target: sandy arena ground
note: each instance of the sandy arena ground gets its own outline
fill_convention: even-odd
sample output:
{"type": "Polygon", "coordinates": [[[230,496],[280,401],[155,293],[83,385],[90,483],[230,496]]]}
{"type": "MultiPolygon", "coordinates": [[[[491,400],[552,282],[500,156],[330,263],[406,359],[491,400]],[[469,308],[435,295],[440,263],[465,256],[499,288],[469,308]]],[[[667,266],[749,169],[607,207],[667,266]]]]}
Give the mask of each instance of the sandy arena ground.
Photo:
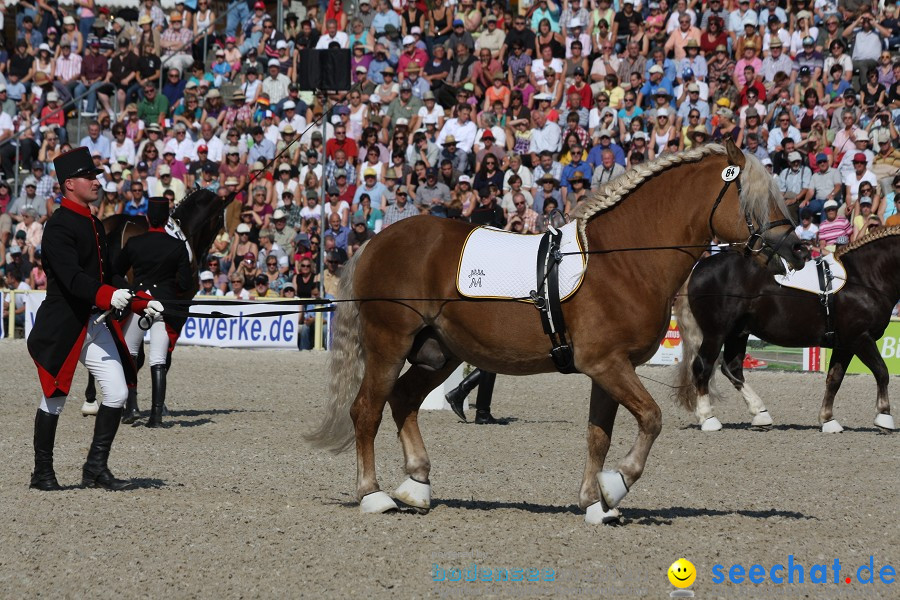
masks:
{"type": "MultiPolygon", "coordinates": [[[[94,421],[80,415],[81,397],[71,400],[62,417],[57,438],[56,467],[64,493],[42,493],[26,488],[32,464],[31,433],[39,391],[35,371],[22,341],[0,341],[0,418],[5,425],[0,466],[0,595],[4,598],[220,598],[411,598],[430,597],[667,598],[672,588],[664,572],[675,559],[686,556],[697,567],[696,598],[899,598],[900,583],[878,583],[878,571],[886,564],[900,570],[898,437],[874,429],[874,380],[865,376],[847,377],[835,413],[847,430],[839,435],[820,434],[816,422],[824,375],[753,372],[750,380],[772,410],[777,426],[766,432],[750,430],[741,398],[732,391],[717,412],[726,429],[715,434],[701,434],[689,415],[673,407],[667,386],[644,380],[664,412],[664,429],[653,450],[646,473],[622,504],[624,524],[614,527],[587,526],[575,502],[584,463],[588,381],[582,376],[498,377],[494,414],[514,418],[507,426],[466,426],[448,412],[425,413],[420,421],[432,462],[433,508],[430,514],[361,515],[355,502],[355,455],[334,456],[308,450],[300,434],[319,417],[325,386],[325,354],[179,348],[169,381],[170,426],[162,431],[122,426],[109,463],[118,477],[133,478],[141,487],[121,494],[77,488],[94,421]],[[804,584],[729,584],[726,573],[732,564],[772,566],[787,563],[789,554],[806,569],[804,584]],[[480,568],[539,569],[542,579],[553,569],[555,582],[434,582],[435,574],[474,565],[480,568]],[[857,569],[874,555],[875,583],[859,583],[857,569]],[[828,584],[809,584],[810,571],[814,564],[826,564],[828,584]],[[723,565],[726,583],[713,584],[713,566],[723,565]],[[834,559],[841,561],[840,583],[834,583],[834,559]]],[[[403,480],[400,448],[387,415],[377,444],[381,487],[390,491],[403,480]]],[[[630,447],[636,429],[631,415],[620,409],[611,455],[614,464],[630,447]]],[[[669,383],[674,372],[668,368],[641,368],[642,376],[669,383]]],[[[149,405],[149,379],[145,373],[140,386],[141,408],[149,405]]],[[[79,368],[74,389],[83,390],[87,374],[79,368]]]]}

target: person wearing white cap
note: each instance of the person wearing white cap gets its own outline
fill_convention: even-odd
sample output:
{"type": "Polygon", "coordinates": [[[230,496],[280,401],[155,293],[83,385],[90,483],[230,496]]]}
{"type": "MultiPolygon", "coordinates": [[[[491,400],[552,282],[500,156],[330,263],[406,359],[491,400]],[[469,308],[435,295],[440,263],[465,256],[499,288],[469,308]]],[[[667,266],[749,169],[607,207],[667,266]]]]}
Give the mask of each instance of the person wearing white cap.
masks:
{"type": "Polygon", "coordinates": [[[476,53],[483,49],[490,50],[494,59],[501,59],[501,51],[506,40],[506,32],[497,26],[498,22],[497,17],[493,14],[488,14],[485,20],[486,24],[475,43],[476,53]]]}
{"type": "Polygon", "coordinates": [[[325,24],[325,31],[320,37],[315,48],[321,50],[327,50],[332,43],[337,43],[343,49],[349,48],[349,37],[346,32],[339,30],[337,21],[334,19],[328,19],[325,24]]]}
{"type": "Polygon", "coordinates": [[[803,156],[795,150],[788,153],[788,168],[781,170],[776,179],[780,190],[795,222],[799,222],[799,209],[807,204],[814,194],[811,185],[812,173],[808,166],[803,164],[803,156]]]}
{"type": "Polygon", "coordinates": [[[277,58],[271,58],[267,64],[267,75],[261,84],[262,92],[268,94],[270,105],[274,106],[282,102],[289,94],[289,86],[291,82],[289,78],[281,72],[281,63],[277,58]]]}
{"type": "Polygon", "coordinates": [[[426,51],[418,46],[416,38],[412,35],[408,35],[403,38],[402,43],[403,49],[398,59],[397,66],[397,78],[402,82],[407,78],[409,67],[414,64],[423,69],[429,63],[429,57],[426,51]]]}
{"type": "Polygon", "coordinates": [[[223,296],[222,290],[215,286],[215,275],[210,271],[206,270],[201,272],[199,275],[201,286],[197,293],[197,296],[212,296],[219,297],[223,296]]]}
{"type": "MultiPolygon", "coordinates": [[[[572,37],[573,33],[572,21],[582,24],[582,32],[587,31],[585,26],[590,20],[590,14],[588,10],[590,3],[586,0],[569,0],[569,2],[564,4],[561,2],[556,3],[565,6],[559,16],[559,23],[562,34],[567,37],[572,37]]],[[[584,55],[590,54],[589,46],[584,46],[584,55]]],[[[619,32],[623,34],[629,32],[619,32]]],[[[537,31],[537,27],[533,30],[537,31]]]]}

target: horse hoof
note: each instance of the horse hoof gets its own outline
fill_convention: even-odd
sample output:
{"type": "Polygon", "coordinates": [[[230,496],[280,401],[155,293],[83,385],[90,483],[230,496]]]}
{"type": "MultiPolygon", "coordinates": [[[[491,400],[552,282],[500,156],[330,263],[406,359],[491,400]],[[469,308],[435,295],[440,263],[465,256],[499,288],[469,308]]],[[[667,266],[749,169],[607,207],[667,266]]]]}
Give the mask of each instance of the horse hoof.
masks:
{"type": "Polygon", "coordinates": [[[701,426],[701,430],[707,432],[718,431],[722,429],[722,425],[720,421],[715,417],[710,417],[703,422],[701,426]]]}
{"type": "Polygon", "coordinates": [[[827,433],[841,433],[844,429],[836,419],[832,419],[822,424],[822,432],[827,433]]]}
{"type": "Polygon", "coordinates": [[[768,411],[764,409],[754,416],[750,424],[755,427],[767,427],[772,425],[773,421],[768,411]]]}
{"type": "Polygon", "coordinates": [[[92,416],[96,416],[98,412],[99,408],[99,402],[96,401],[92,402],[85,401],[82,406],[81,410],[83,417],[92,416]]]}
{"type": "Polygon", "coordinates": [[[890,414],[881,413],[876,416],[874,423],[876,426],[883,429],[892,431],[896,429],[893,418],[890,414]]]}
{"type": "Polygon", "coordinates": [[[603,499],[610,510],[615,508],[625,496],[628,492],[628,488],[625,482],[624,477],[619,471],[601,471],[598,478],[601,492],[603,499]]]}
{"type": "Polygon", "coordinates": [[[619,510],[615,508],[611,509],[605,509],[603,501],[599,501],[587,507],[585,517],[585,522],[591,525],[607,524],[619,521],[621,516],[619,510]]]}
{"type": "Polygon", "coordinates": [[[397,505],[389,495],[382,491],[378,491],[365,495],[360,502],[360,509],[363,514],[375,514],[384,513],[398,509],[397,505]]]}
{"type": "Polygon", "coordinates": [[[430,508],[431,486],[427,483],[421,483],[409,477],[394,491],[394,498],[409,506],[426,510],[430,508]]]}

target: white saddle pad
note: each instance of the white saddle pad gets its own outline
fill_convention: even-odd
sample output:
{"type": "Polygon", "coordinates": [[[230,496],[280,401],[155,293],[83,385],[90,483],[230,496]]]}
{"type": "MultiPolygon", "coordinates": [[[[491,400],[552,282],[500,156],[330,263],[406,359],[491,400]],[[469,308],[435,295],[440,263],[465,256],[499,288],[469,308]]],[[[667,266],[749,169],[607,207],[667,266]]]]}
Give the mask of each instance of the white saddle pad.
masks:
{"type": "MultiPolygon", "coordinates": [[[[818,295],[822,293],[816,264],[816,260],[809,260],[804,268],[798,271],[790,271],[785,275],[774,275],[775,281],[783,286],[810,292],[818,295]]],[[[829,254],[821,258],[828,264],[834,279],[832,281],[832,288],[828,293],[833,294],[840,290],[846,283],[846,271],[842,264],[829,254]]]]}
{"type": "MultiPolygon", "coordinates": [[[[457,279],[457,289],[461,295],[471,298],[510,299],[524,299],[530,297],[530,292],[538,289],[536,268],[538,248],[542,235],[526,235],[513,233],[493,228],[480,227],[473,230],[467,238],[461,254],[457,279]]],[[[573,294],[581,284],[587,258],[582,254],[565,255],[559,266],[559,297],[564,300],[573,294]]],[[[561,228],[562,233],[561,252],[582,252],[577,232],[577,222],[572,222],[561,228]]]]}

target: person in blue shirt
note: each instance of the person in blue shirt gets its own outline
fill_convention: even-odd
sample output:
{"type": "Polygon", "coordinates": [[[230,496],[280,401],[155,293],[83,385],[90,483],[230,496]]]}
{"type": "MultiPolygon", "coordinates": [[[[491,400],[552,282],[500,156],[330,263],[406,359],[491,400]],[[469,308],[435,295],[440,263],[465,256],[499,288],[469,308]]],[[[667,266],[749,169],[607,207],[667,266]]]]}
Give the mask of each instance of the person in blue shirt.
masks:
{"type": "Polygon", "coordinates": [[[656,96],[664,93],[671,97],[673,93],[673,88],[671,80],[665,78],[663,74],[663,69],[658,64],[650,68],[650,77],[644,84],[641,89],[638,97],[638,101],[641,106],[656,107],[656,96]]]}
{"type": "Polygon", "coordinates": [[[82,138],[79,145],[87,147],[91,155],[99,154],[103,161],[108,161],[110,157],[110,142],[108,138],[101,135],[101,130],[99,122],[95,120],[88,125],[88,135],[82,138]]]}
{"type": "MultiPolygon", "coordinates": [[[[563,167],[560,184],[569,194],[574,192],[571,182],[569,181],[570,177],[576,173],[581,173],[586,181],[590,181],[593,174],[593,170],[590,164],[582,160],[583,148],[579,142],[569,146],[571,161],[563,167]]],[[[563,194],[564,201],[567,194],[563,194]]]]}
{"type": "Polygon", "coordinates": [[[376,36],[381,36],[385,34],[385,26],[389,24],[392,25],[399,31],[401,27],[401,21],[400,17],[396,12],[392,10],[389,0],[379,0],[376,14],[373,18],[371,28],[374,32],[376,36]]]}
{"type": "Polygon", "coordinates": [[[149,198],[145,194],[137,197],[133,197],[129,202],[127,202],[123,208],[123,214],[129,215],[131,216],[146,215],[149,205],[149,198]]]}
{"type": "Polygon", "coordinates": [[[645,73],[645,80],[650,80],[650,69],[655,66],[659,65],[663,70],[663,78],[669,81],[674,81],[677,76],[677,65],[675,60],[666,57],[662,46],[656,46],[652,53],[652,58],[646,62],[645,73]]]}
{"type": "Polygon", "coordinates": [[[388,59],[387,50],[383,44],[379,43],[375,47],[374,56],[368,66],[367,79],[377,85],[382,85],[384,81],[382,73],[384,69],[392,65],[388,59]]]}
{"type": "Polygon", "coordinates": [[[607,149],[611,150],[615,157],[615,162],[623,166],[627,165],[625,153],[622,147],[612,141],[612,132],[608,130],[601,130],[598,135],[599,139],[599,143],[593,146],[587,157],[587,161],[593,169],[602,164],[602,152],[607,149]]]}

